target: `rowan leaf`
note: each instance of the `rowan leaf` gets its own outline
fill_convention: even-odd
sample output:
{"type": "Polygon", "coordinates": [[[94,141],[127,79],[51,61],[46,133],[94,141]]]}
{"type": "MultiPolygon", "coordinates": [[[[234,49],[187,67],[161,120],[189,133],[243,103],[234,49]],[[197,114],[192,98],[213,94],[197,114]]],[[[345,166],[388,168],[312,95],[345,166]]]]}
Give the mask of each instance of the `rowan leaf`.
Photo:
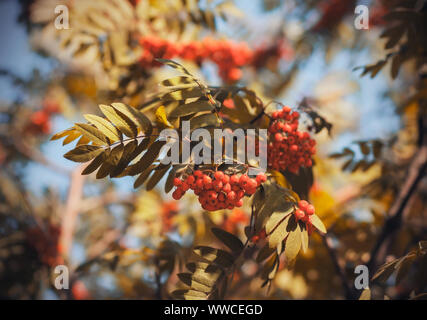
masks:
{"type": "Polygon", "coordinates": [[[82,171],[82,175],[87,175],[92,173],[102,165],[102,164],[105,160],[107,156],[107,152],[103,152],[93,159],[93,161],[82,171]]]}
{"type": "Polygon", "coordinates": [[[209,126],[216,127],[220,124],[218,118],[215,114],[209,113],[210,114],[205,114],[198,116],[195,117],[190,120],[190,126],[191,130],[193,130],[199,128],[207,127],[209,126]]]}
{"type": "Polygon", "coordinates": [[[316,214],[314,214],[310,216],[310,220],[313,226],[317,228],[320,232],[324,233],[328,233],[327,232],[326,228],[323,223],[320,219],[316,214]]]}
{"type": "Polygon", "coordinates": [[[192,300],[205,300],[208,298],[207,294],[199,291],[194,290],[182,289],[180,290],[176,290],[172,292],[172,294],[175,298],[179,299],[192,300]]]}
{"type": "Polygon", "coordinates": [[[243,250],[244,246],[240,239],[235,236],[234,235],[223,230],[218,228],[212,228],[211,230],[214,235],[229,248],[230,248],[235,255],[238,255],[243,250]]]}
{"type": "Polygon", "coordinates": [[[177,274],[178,278],[185,284],[189,286],[192,290],[195,290],[201,292],[208,293],[212,291],[212,287],[206,285],[197,281],[194,279],[192,274],[190,273],[181,273],[177,274]]]}
{"type": "Polygon", "coordinates": [[[293,262],[295,259],[301,247],[301,231],[299,227],[298,228],[298,223],[295,221],[295,217],[292,215],[289,221],[288,226],[288,230],[289,234],[287,237],[285,245],[285,256],[288,262],[288,264],[293,262]]]}
{"type": "Polygon", "coordinates": [[[274,248],[270,248],[269,244],[266,244],[258,253],[257,257],[256,258],[256,262],[260,263],[267,259],[270,256],[275,252],[275,250],[274,248]]]}
{"type": "Polygon", "coordinates": [[[165,165],[160,164],[155,170],[153,174],[148,181],[146,185],[146,189],[147,191],[152,190],[161,179],[166,173],[170,168],[171,165],[170,164],[165,166],[165,165]]]}
{"type": "Polygon", "coordinates": [[[134,158],[136,155],[134,157],[134,152],[137,148],[138,144],[137,140],[132,140],[124,146],[124,149],[120,159],[118,163],[115,167],[111,172],[111,177],[118,177],[134,158]]]}
{"type": "Polygon", "coordinates": [[[234,258],[231,254],[226,251],[209,247],[205,246],[199,246],[194,249],[194,253],[204,259],[220,267],[224,268],[230,267],[233,263],[234,262],[234,258]]]}
{"type": "Polygon", "coordinates": [[[135,175],[142,172],[143,171],[151,165],[158,156],[161,149],[166,142],[161,140],[156,140],[149,148],[141,158],[140,160],[133,165],[131,167],[129,171],[130,176],[131,175],[135,175]]]}
{"type": "Polygon", "coordinates": [[[155,166],[155,165],[152,164],[141,173],[135,181],[134,183],[134,187],[135,189],[142,185],[146,180],[151,173],[155,166]]]}
{"type": "Polygon", "coordinates": [[[182,104],[178,106],[173,110],[170,112],[169,117],[171,117],[175,118],[184,116],[200,112],[211,111],[214,109],[213,107],[208,101],[204,100],[200,100],[186,104],[182,104]]]}
{"type": "Polygon", "coordinates": [[[96,144],[104,145],[108,145],[110,143],[109,142],[106,136],[100,131],[95,127],[89,124],[79,123],[75,123],[75,128],[90,139],[90,140],[96,144]]]}
{"type": "Polygon", "coordinates": [[[300,231],[301,237],[301,247],[304,253],[307,251],[308,247],[309,240],[308,233],[307,229],[305,224],[299,223],[299,227],[301,232],[300,231]]]}
{"type": "Polygon", "coordinates": [[[75,131],[75,130],[74,126],[73,128],[69,128],[60,132],[57,133],[52,136],[50,140],[52,141],[57,140],[69,135],[71,133],[75,131]]]}
{"type": "Polygon", "coordinates": [[[119,145],[109,150],[111,151],[107,154],[107,156],[106,161],[102,164],[98,171],[97,170],[96,178],[99,179],[103,178],[110,174],[111,176],[111,173],[118,164],[122,155],[124,150],[124,146],[123,144],[119,144],[119,145]]]}
{"type": "Polygon", "coordinates": [[[77,162],[86,162],[91,160],[97,156],[105,150],[101,147],[90,145],[81,145],[71,150],[64,155],[65,158],[72,161],[77,162]]]}
{"type": "Polygon", "coordinates": [[[111,142],[115,142],[121,139],[118,131],[117,128],[104,118],[95,115],[87,114],[83,116],[87,120],[94,125],[105,135],[109,138],[111,142]]]}
{"type": "Polygon", "coordinates": [[[136,137],[137,133],[137,129],[135,124],[125,115],[111,106],[101,104],[99,106],[102,112],[107,118],[107,119],[117,127],[119,131],[127,136],[132,138],[136,137]]]}
{"type": "Polygon", "coordinates": [[[162,106],[158,107],[155,113],[156,118],[157,122],[168,128],[173,128],[172,124],[168,121],[166,114],[165,108],[162,104],[162,106]]]}
{"type": "Polygon", "coordinates": [[[371,292],[369,288],[365,288],[362,292],[358,300],[371,300],[371,292]]]}
{"type": "Polygon", "coordinates": [[[150,120],[141,112],[135,108],[132,107],[122,103],[112,103],[112,106],[123,114],[127,116],[131,121],[147,135],[150,135],[152,132],[152,125],[150,120]]]}
{"type": "Polygon", "coordinates": [[[270,248],[277,248],[282,242],[288,234],[287,228],[289,220],[292,215],[288,212],[289,213],[283,212],[274,212],[270,218],[267,222],[266,227],[266,231],[269,236],[269,244],[270,248]]]}

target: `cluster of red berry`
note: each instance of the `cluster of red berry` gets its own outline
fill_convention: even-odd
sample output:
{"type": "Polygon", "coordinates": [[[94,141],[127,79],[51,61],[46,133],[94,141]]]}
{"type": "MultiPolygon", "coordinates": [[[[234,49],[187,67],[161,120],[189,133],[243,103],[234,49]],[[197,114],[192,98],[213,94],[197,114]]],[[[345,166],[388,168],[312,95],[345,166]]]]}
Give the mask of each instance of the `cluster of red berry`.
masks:
{"type": "Polygon", "coordinates": [[[296,221],[301,221],[305,223],[308,231],[309,235],[313,232],[313,227],[310,218],[315,212],[315,207],[307,202],[306,200],[300,200],[298,203],[298,207],[294,212],[294,214],[296,221]]]}
{"type": "Polygon", "coordinates": [[[24,131],[29,134],[48,134],[51,130],[51,124],[50,117],[54,114],[59,112],[59,108],[57,103],[50,101],[45,101],[43,105],[42,109],[39,110],[31,114],[29,121],[25,127],[24,131]]]}
{"type": "Polygon", "coordinates": [[[265,45],[255,50],[250,49],[245,42],[237,43],[227,40],[218,40],[211,38],[206,38],[200,41],[193,41],[185,43],[175,43],[171,41],[154,36],[145,36],[138,39],[143,50],[140,57],[140,62],[145,69],[161,65],[154,59],[159,58],[168,59],[179,58],[191,61],[200,64],[206,61],[211,61],[218,66],[219,74],[222,79],[227,82],[234,82],[240,79],[242,75],[241,67],[247,65],[251,65],[257,68],[261,67],[269,58],[273,56],[277,58],[284,57],[288,59],[292,53],[289,47],[284,45],[286,42],[282,41],[272,46],[265,45]]]}
{"type": "Polygon", "coordinates": [[[174,185],[176,189],[171,196],[176,200],[180,199],[184,195],[187,190],[192,189],[197,196],[202,208],[209,211],[213,211],[221,209],[232,209],[235,207],[240,207],[244,204],[242,198],[246,195],[251,195],[255,193],[257,187],[267,179],[266,175],[262,173],[258,174],[255,179],[250,177],[246,174],[238,175],[228,175],[221,171],[211,172],[205,171],[205,173],[200,170],[196,170],[193,174],[189,175],[182,179],[176,177],[174,180],[174,185]]]}
{"type": "Polygon", "coordinates": [[[170,201],[172,202],[167,202],[163,204],[161,214],[163,230],[167,232],[171,230],[173,226],[172,220],[174,216],[178,213],[178,206],[176,202],[174,201],[170,201]]]}
{"type": "Polygon", "coordinates": [[[249,221],[249,216],[242,210],[238,208],[235,208],[225,219],[222,226],[227,231],[231,233],[236,231],[237,226],[240,225],[247,225],[249,221]]]}
{"type": "Polygon", "coordinates": [[[175,43],[171,41],[154,36],[146,36],[140,38],[139,43],[144,48],[140,57],[140,62],[143,67],[154,67],[160,65],[155,59],[157,58],[172,59],[177,57],[200,64],[207,60],[214,62],[218,67],[221,78],[228,82],[234,82],[240,79],[242,73],[239,68],[251,62],[253,53],[246,43],[235,43],[228,40],[217,40],[210,38],[206,38],[201,41],[193,41],[185,43],[175,43]]]}
{"type": "Polygon", "coordinates": [[[287,170],[293,173],[298,173],[300,167],[312,167],[312,162],[311,157],[316,153],[315,140],[312,140],[308,132],[303,132],[298,130],[299,118],[299,113],[295,111],[293,113],[290,107],[284,106],[282,110],[273,112],[272,117],[273,120],[268,129],[269,138],[268,149],[268,167],[281,171],[287,170]]]}

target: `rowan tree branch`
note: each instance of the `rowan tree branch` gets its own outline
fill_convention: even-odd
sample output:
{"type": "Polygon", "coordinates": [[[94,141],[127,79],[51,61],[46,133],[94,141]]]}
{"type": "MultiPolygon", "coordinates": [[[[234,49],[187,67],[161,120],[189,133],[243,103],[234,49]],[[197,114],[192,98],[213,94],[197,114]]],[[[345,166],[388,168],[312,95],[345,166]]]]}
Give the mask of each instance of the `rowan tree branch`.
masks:
{"type": "Polygon", "coordinates": [[[379,263],[384,262],[387,252],[387,247],[392,236],[399,230],[402,225],[404,211],[410,200],[417,188],[419,183],[426,173],[427,171],[427,118],[425,115],[420,121],[419,129],[420,135],[420,147],[410,163],[406,179],[396,199],[389,210],[386,220],[376,242],[371,251],[370,258],[367,266],[372,274],[376,269],[379,263]]]}

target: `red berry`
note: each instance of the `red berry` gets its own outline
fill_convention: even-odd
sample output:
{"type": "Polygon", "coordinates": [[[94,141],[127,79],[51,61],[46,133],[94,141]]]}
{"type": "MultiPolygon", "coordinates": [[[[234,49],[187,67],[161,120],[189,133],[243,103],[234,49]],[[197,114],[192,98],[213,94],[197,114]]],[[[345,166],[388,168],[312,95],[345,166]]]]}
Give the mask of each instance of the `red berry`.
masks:
{"type": "Polygon", "coordinates": [[[296,209],[295,212],[295,216],[296,220],[300,220],[304,218],[305,214],[305,212],[299,209],[296,209]]]}
{"type": "Polygon", "coordinates": [[[261,184],[267,180],[267,178],[265,174],[263,173],[261,173],[256,176],[256,180],[258,184],[261,184]]]}
{"type": "Polygon", "coordinates": [[[306,211],[307,207],[309,204],[306,200],[302,200],[298,202],[298,205],[299,209],[304,210],[302,211],[306,211]]]}
{"type": "Polygon", "coordinates": [[[206,185],[211,183],[212,181],[212,180],[208,175],[204,175],[203,178],[203,183],[206,185]]]}
{"type": "Polygon", "coordinates": [[[182,183],[182,181],[178,178],[174,178],[173,183],[173,185],[177,187],[181,185],[182,183]]]}
{"type": "Polygon", "coordinates": [[[305,210],[308,215],[313,215],[315,213],[315,209],[313,205],[312,206],[311,204],[307,206],[306,210],[305,210]]]}
{"type": "Polygon", "coordinates": [[[222,180],[224,177],[224,173],[220,171],[216,171],[214,175],[215,179],[218,180],[222,180]]]}
{"type": "Polygon", "coordinates": [[[233,184],[238,184],[239,182],[239,177],[236,175],[232,175],[230,178],[230,183],[233,184]]]}
{"type": "Polygon", "coordinates": [[[195,170],[197,171],[194,171],[194,176],[196,176],[198,178],[202,178],[203,176],[203,172],[199,170],[195,170]]]}

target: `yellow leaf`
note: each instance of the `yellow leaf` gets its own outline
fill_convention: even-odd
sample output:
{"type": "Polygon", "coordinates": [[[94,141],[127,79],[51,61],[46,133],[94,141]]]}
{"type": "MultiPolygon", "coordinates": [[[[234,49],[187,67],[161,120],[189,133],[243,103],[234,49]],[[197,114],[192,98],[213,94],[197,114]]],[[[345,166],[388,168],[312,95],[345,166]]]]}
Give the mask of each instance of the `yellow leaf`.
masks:
{"type": "Polygon", "coordinates": [[[165,110],[165,107],[162,105],[157,109],[155,113],[158,124],[159,123],[167,127],[172,128],[174,128],[173,127],[169,121],[168,121],[165,110]]]}

